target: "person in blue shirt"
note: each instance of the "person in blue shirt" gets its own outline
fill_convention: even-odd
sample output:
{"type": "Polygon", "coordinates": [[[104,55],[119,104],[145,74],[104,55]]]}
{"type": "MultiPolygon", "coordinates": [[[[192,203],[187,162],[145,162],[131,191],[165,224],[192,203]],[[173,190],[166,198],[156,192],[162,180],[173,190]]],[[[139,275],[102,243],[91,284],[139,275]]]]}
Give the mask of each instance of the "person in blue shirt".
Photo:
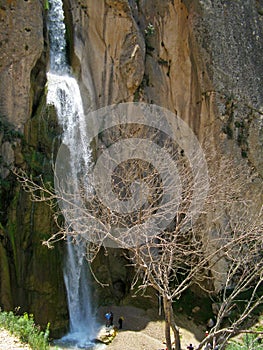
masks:
{"type": "Polygon", "coordinates": [[[105,314],[106,322],[106,327],[109,327],[110,325],[110,320],[111,316],[110,312],[109,312],[105,314]]]}

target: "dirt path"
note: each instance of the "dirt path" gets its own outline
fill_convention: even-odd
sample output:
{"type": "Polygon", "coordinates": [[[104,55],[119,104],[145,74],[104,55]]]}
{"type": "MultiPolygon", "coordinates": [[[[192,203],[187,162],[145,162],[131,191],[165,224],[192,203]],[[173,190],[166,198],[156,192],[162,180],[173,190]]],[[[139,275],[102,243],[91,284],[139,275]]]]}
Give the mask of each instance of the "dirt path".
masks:
{"type": "Polygon", "coordinates": [[[4,329],[1,328],[0,331],[0,349],[3,350],[22,350],[20,349],[27,350],[33,350],[25,344],[21,343],[19,339],[10,334],[9,332],[4,329]]]}

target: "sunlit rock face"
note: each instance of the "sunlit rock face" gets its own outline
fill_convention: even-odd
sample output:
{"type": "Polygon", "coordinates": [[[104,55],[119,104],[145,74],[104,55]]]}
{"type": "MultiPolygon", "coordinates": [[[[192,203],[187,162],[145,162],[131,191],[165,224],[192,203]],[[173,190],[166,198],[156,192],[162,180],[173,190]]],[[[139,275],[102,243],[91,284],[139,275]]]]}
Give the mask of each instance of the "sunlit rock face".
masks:
{"type": "Polygon", "coordinates": [[[132,9],[127,1],[99,1],[94,2],[80,1],[66,1],[66,18],[71,19],[71,24],[73,27],[73,37],[74,53],[77,58],[77,63],[73,61],[73,66],[75,70],[80,70],[80,78],[86,88],[89,92],[94,105],[98,107],[104,106],[114,102],[127,101],[132,101],[134,93],[143,80],[144,71],[145,49],[145,43],[144,38],[132,13],[132,9]]]}
{"type": "MultiPolygon", "coordinates": [[[[6,116],[9,122],[15,125],[16,129],[23,130],[23,125],[30,115],[32,111],[33,99],[34,94],[31,90],[31,74],[44,49],[44,32],[43,7],[40,1],[21,1],[2,1],[0,8],[0,15],[1,29],[0,28],[1,41],[0,87],[1,95],[0,116],[6,116]]],[[[39,82],[41,85],[41,80],[45,74],[45,70],[41,73],[42,77],[39,82]]]]}
{"type": "Polygon", "coordinates": [[[142,101],[156,104],[167,108],[176,113],[187,122],[201,139],[209,132],[216,130],[216,140],[211,140],[214,146],[226,138],[225,146],[238,145],[237,153],[243,158],[248,158],[262,175],[262,93],[262,81],[262,40],[262,5],[260,1],[238,1],[229,3],[224,1],[155,1],[153,5],[152,1],[106,1],[100,0],[96,2],[65,0],[66,16],[71,35],[71,47],[73,67],[79,74],[80,81],[89,93],[95,108],[125,101],[142,101]]]}
{"type": "MultiPolygon", "coordinates": [[[[167,108],[185,120],[201,141],[208,140],[209,148],[208,153],[218,152],[224,154],[231,154],[237,162],[252,170],[255,176],[248,187],[244,188],[247,197],[254,197],[255,211],[258,210],[262,197],[257,195],[262,191],[263,152],[262,89],[263,64],[261,55],[263,42],[262,37],[263,5],[261,1],[239,1],[231,2],[216,0],[173,1],[129,0],[115,1],[111,0],[85,1],[65,0],[65,6],[67,22],[71,35],[71,57],[74,69],[79,78],[86,105],[95,109],[115,103],[130,101],[153,103],[167,108]]],[[[220,226],[225,219],[221,214],[222,208],[218,208],[222,220],[215,225],[220,226]]],[[[215,283],[217,289],[221,281],[215,283]]],[[[217,269],[226,268],[224,264],[217,269]]]]}
{"type": "Polygon", "coordinates": [[[216,149],[219,145],[224,152],[229,151],[243,162],[248,162],[262,177],[263,165],[262,153],[263,141],[262,110],[263,98],[261,89],[263,72],[262,55],[262,38],[263,5],[262,1],[241,1],[229,2],[221,0],[169,1],[131,0],[116,1],[108,0],[98,0],[97,2],[65,0],[65,10],[71,41],[71,55],[74,70],[79,76],[79,80],[83,87],[83,96],[86,90],[86,106],[93,102],[93,109],[124,101],[141,101],[156,104],[167,108],[178,115],[190,125],[201,141],[209,134],[210,149],[216,149]]]}

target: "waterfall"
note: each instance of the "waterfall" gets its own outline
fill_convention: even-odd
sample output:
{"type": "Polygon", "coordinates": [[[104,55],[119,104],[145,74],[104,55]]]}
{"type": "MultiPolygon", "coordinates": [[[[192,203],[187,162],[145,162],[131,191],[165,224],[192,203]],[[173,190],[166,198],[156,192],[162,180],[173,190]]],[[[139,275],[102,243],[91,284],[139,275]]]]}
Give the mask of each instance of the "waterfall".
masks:
{"type": "MultiPolygon", "coordinates": [[[[53,105],[56,109],[59,122],[63,129],[62,142],[67,147],[70,154],[70,163],[66,169],[69,170],[69,176],[76,187],[76,193],[77,195],[78,177],[84,167],[85,171],[91,166],[91,153],[87,136],[85,118],[81,96],[77,82],[70,74],[70,68],[67,63],[66,54],[66,47],[64,17],[62,0],[49,0],[48,26],[50,41],[50,68],[47,75],[48,83],[47,103],[53,105]]],[[[87,262],[85,258],[85,243],[79,237],[77,244],[73,244],[68,237],[67,252],[64,267],[64,277],[67,294],[70,323],[69,334],[62,338],[61,342],[67,342],[82,348],[90,348],[92,345],[92,340],[96,335],[97,326],[91,305],[91,298],[89,290],[89,271],[87,262]]],[[[87,182],[85,187],[89,188],[87,182]]]]}

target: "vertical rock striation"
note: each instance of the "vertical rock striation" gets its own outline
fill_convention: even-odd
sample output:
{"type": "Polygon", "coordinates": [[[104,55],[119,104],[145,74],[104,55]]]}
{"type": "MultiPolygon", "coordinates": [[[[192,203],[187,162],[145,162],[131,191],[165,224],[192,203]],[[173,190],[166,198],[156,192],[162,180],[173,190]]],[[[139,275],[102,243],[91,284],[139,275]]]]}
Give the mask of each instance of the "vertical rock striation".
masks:
{"type": "Polygon", "coordinates": [[[23,130],[23,125],[31,114],[33,92],[31,92],[31,73],[44,50],[43,23],[43,7],[40,1],[17,1],[2,1],[0,8],[1,34],[1,42],[0,88],[1,94],[0,115],[5,116],[11,124],[15,125],[16,129],[23,130]]]}
{"type": "Polygon", "coordinates": [[[126,0],[118,1],[110,0],[86,1],[66,0],[67,23],[71,33],[71,47],[73,67],[83,87],[84,100],[93,102],[92,109],[125,101],[139,101],[156,104],[167,108],[185,120],[201,141],[208,140],[211,153],[216,152],[233,156],[237,162],[251,170],[255,177],[253,182],[243,191],[255,201],[255,208],[258,208],[262,200],[262,157],[263,153],[262,80],[262,20],[262,1],[241,1],[229,2],[222,0],[182,0],[155,0],[126,0]]]}

